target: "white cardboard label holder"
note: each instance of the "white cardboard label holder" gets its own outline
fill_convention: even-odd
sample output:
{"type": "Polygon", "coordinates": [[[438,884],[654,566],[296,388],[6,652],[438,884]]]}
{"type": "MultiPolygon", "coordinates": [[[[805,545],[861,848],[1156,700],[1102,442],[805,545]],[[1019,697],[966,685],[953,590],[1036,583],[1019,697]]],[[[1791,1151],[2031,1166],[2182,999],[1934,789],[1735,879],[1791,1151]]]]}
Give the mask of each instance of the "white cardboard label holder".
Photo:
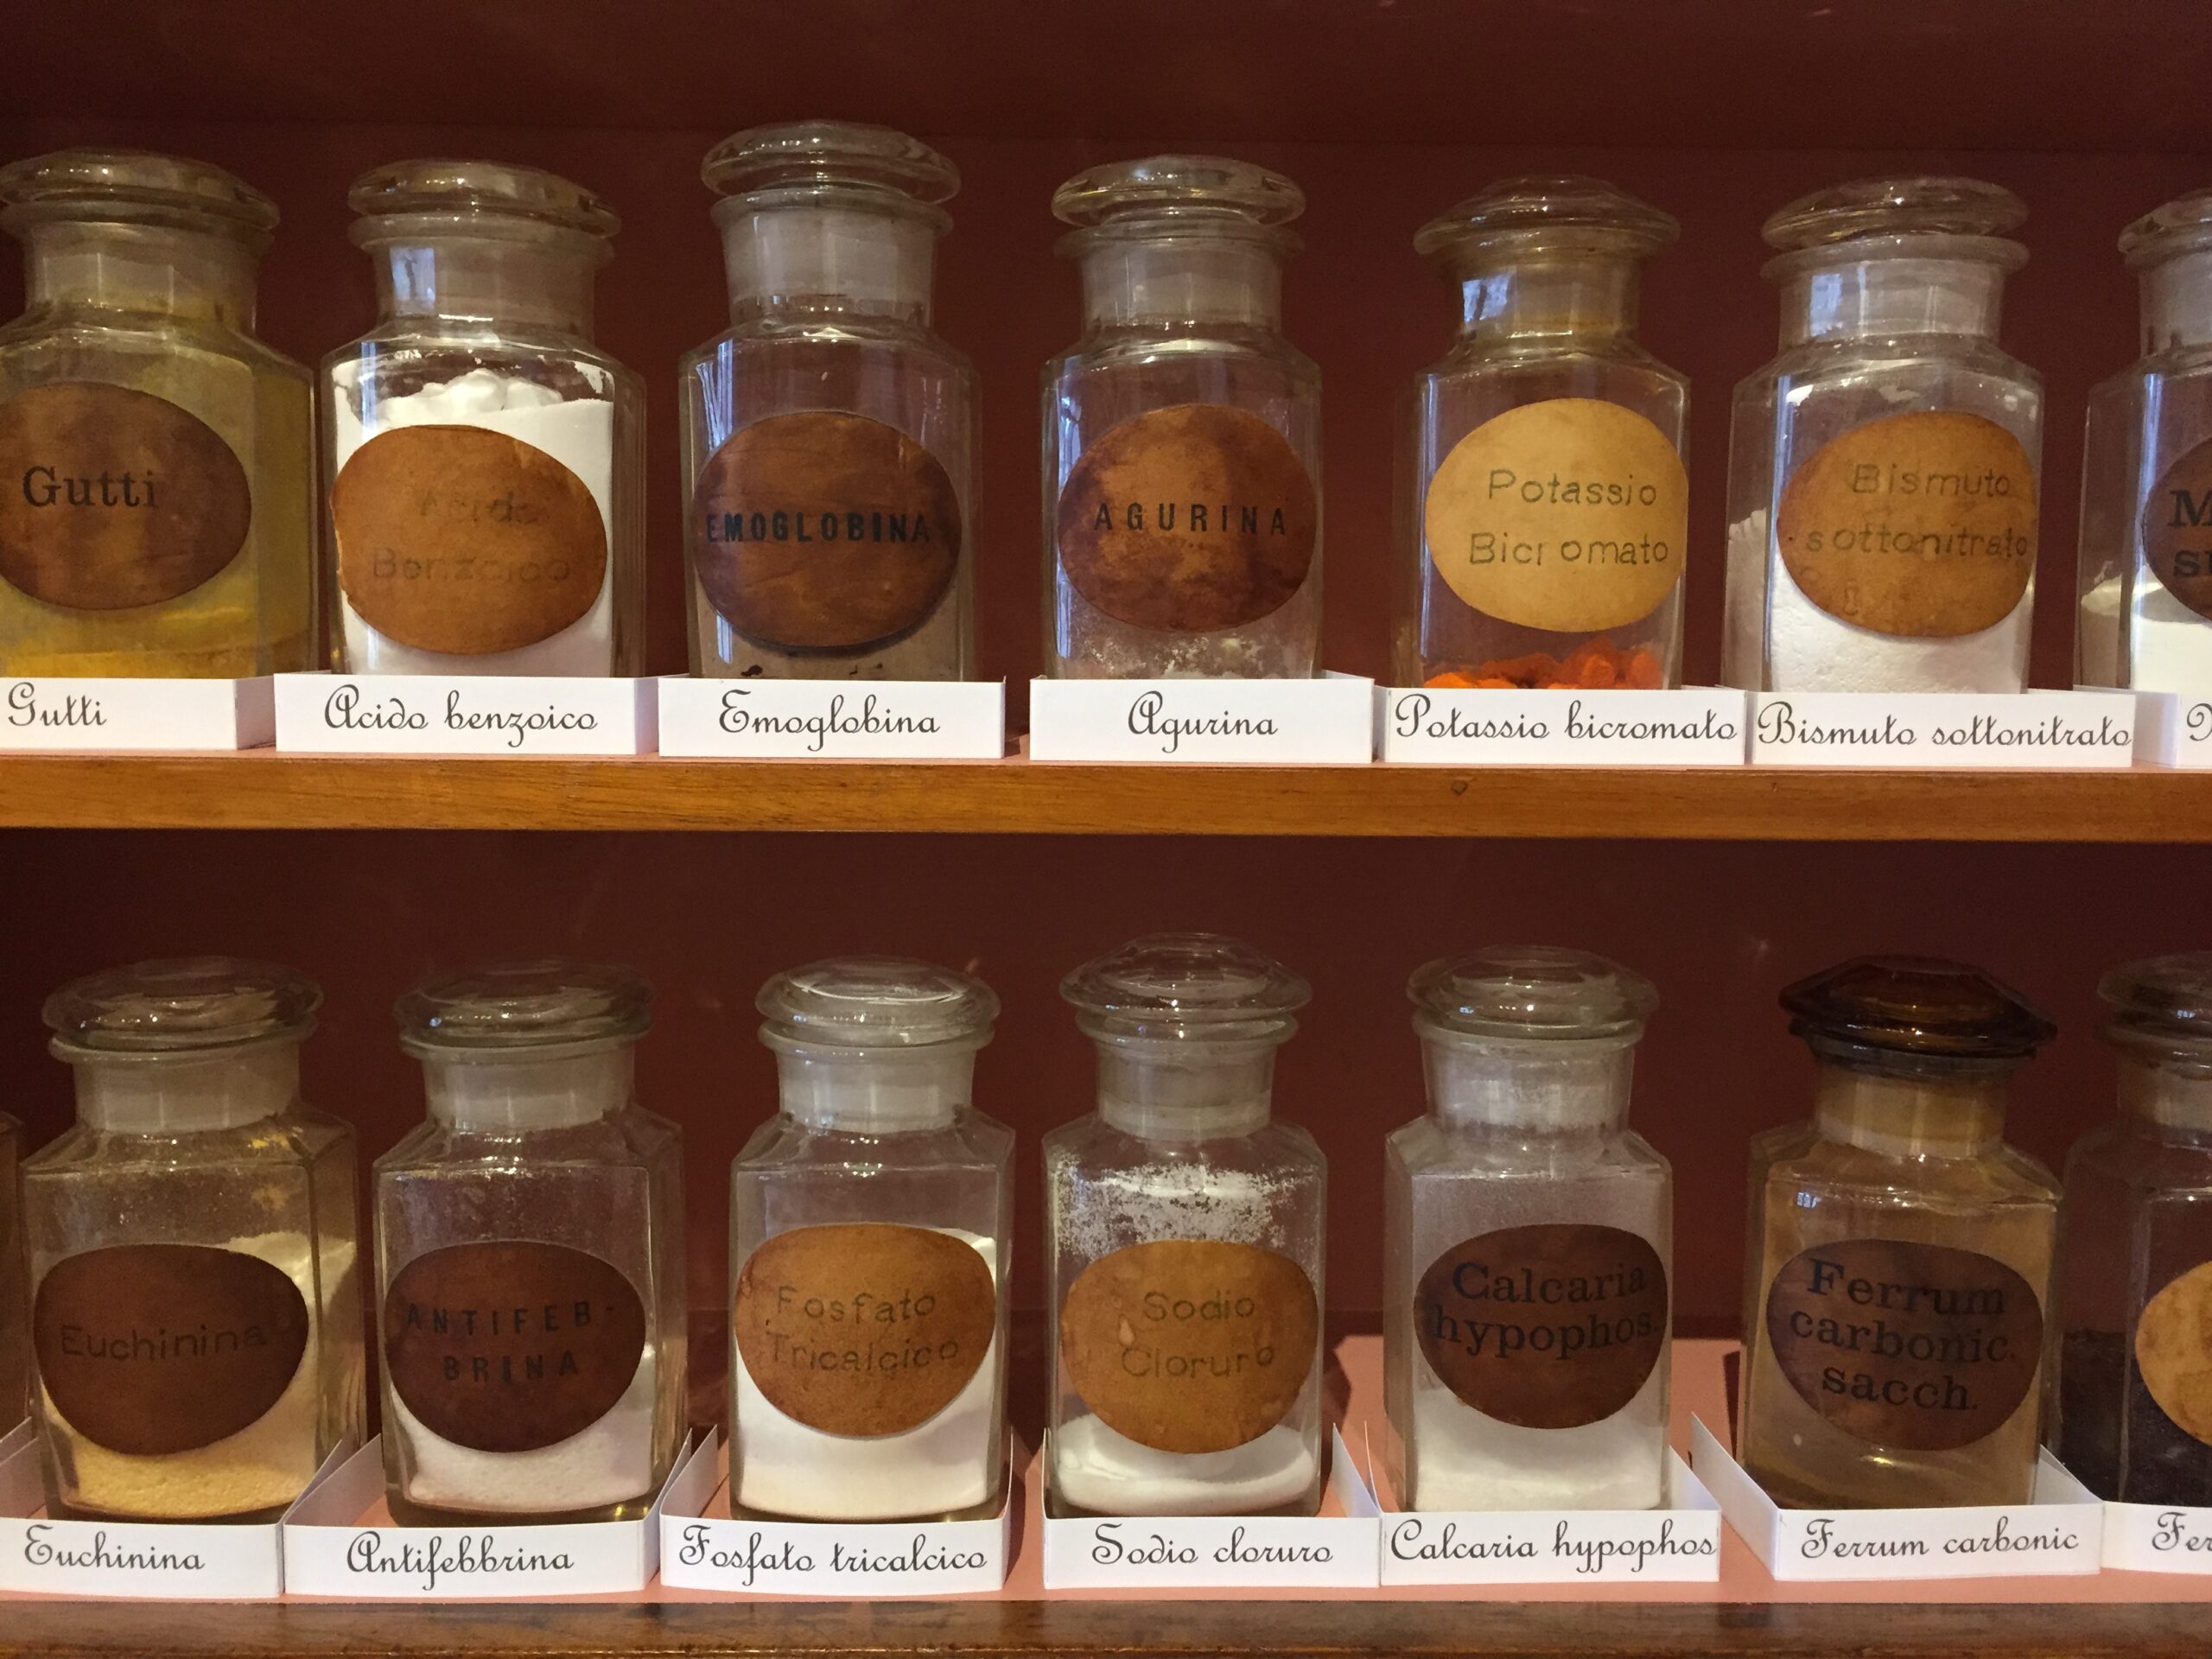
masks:
{"type": "Polygon", "coordinates": [[[1374,757],[1373,682],[1365,677],[1332,673],[1311,679],[1189,678],[1162,680],[1036,678],[1031,682],[1029,756],[1033,760],[1169,764],[1368,764],[1374,757]]]}
{"type": "Polygon", "coordinates": [[[658,682],[659,750],[665,755],[702,758],[887,760],[1000,760],[1005,753],[1005,682],[938,682],[712,678],[671,675],[658,682]]]}
{"type": "Polygon", "coordinates": [[[1747,760],[1749,694],[1726,687],[1664,689],[1552,690],[1376,688],[1376,743],[1378,759],[1394,764],[1630,766],[1741,766],[1747,760]]]}
{"type": "Polygon", "coordinates": [[[657,680],[587,677],[346,675],[316,672],[278,675],[275,681],[275,741],[280,752],[363,755],[627,756],[652,753],[657,741],[657,680]]]}
{"type": "Polygon", "coordinates": [[[2007,770],[2125,771],[2133,765],[2138,739],[2138,702],[2133,693],[2093,689],[2066,690],[2033,689],[2023,693],[1886,692],[1755,693],[1751,714],[1751,760],[1756,765],[1783,766],[2007,770]],[[1808,737],[1815,732],[1831,734],[1815,741],[1808,737]]]}
{"type": "Polygon", "coordinates": [[[2138,692],[2137,760],[2143,764],[2164,768],[2193,770],[2212,768],[2212,698],[2172,693],[2138,692]]]}
{"type": "Polygon", "coordinates": [[[2107,1569],[2190,1575],[2212,1574],[2212,1508],[2108,1502],[2104,1504],[2102,1565],[2107,1569]]]}
{"type": "Polygon", "coordinates": [[[266,676],[244,679],[18,677],[0,682],[0,750],[29,752],[233,752],[268,745],[275,735],[273,682],[266,676]]]}

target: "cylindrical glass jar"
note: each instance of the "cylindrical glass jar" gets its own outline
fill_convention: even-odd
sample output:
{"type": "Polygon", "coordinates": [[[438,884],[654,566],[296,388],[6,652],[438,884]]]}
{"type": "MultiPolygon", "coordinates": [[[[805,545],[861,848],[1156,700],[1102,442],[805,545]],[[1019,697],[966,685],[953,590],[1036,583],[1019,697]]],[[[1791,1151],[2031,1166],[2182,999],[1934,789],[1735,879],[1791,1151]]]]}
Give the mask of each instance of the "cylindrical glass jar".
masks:
{"type": "Polygon", "coordinates": [[[1602,958],[1557,949],[1516,947],[1429,963],[1408,984],[1425,1051],[1430,1111],[1389,1136],[1385,1178],[1385,1375],[1398,1505],[1419,1510],[1639,1510],[1663,1502],[1670,1341],[1671,1168],[1627,1123],[1634,1051],[1657,995],[1643,978],[1602,958]]]}
{"type": "Polygon", "coordinates": [[[2212,1329],[2206,1311],[2212,1294],[2212,952],[2131,963],[2106,976],[2100,992],[2116,1009],[2102,1029],[2118,1063],[2119,1116],[2077,1141],[2067,1161],[2057,1286],[2062,1340],[2054,1442],[2066,1466],[2102,1498],[2123,1503],[2196,1507],[2212,1504],[2212,1329]]]}
{"type": "Polygon", "coordinates": [[[1319,373],[1281,334],[1281,267],[1300,244],[1283,226],[1303,210],[1304,195],[1289,180],[1253,165],[1212,156],[1168,156],[1090,168],[1055,192],[1054,213],[1077,228],[1058,246],[1081,265],[1086,327],[1077,344],[1046,365],[1043,391],[1046,673],[1070,678],[1311,677],[1319,672],[1321,589],[1319,373]]]}
{"type": "Polygon", "coordinates": [[[642,662],[644,586],[644,416],[641,379],[593,344],[593,284],[620,221],[584,188],[536,169],[479,161],[414,160],[375,168],[352,187],[353,238],[374,264],[379,316],[372,332],[326,357],[321,375],[326,579],[334,613],[331,664],[341,673],[601,676],[636,674],[642,662]]]}
{"type": "Polygon", "coordinates": [[[2212,189],[2178,198],[2127,226],[2119,247],[2139,281],[2142,356],[2092,390],[2087,418],[2081,524],[2076,672],[2079,683],[2202,696],[2212,696],[2212,189]]]}
{"type": "Polygon", "coordinates": [[[2024,262],[2025,250],[2003,235],[2024,220],[2024,206],[2008,190],[1968,179],[1896,178],[1849,183],[1791,202],[1766,222],[1766,240],[1783,251],[1764,270],[1783,289],[1781,353],[1736,389],[1729,479],[1726,677],[1732,685],[1767,691],[2018,692],[2025,686],[2036,553],[2043,405],[2041,377],[1997,346],[2004,278],[2024,262]]]}
{"type": "Polygon", "coordinates": [[[1046,1505],[1053,1515],[1312,1515],[1325,1475],[1320,1374],[1326,1166],[1309,1134],[1269,1119],[1274,1055],[1311,995],[1307,983],[1248,945],[1211,935],[1141,938],[1071,973],[1061,988],[1099,1057],[1097,1110],[1052,1132],[1044,1141],[1050,1299],[1057,1334],[1046,1480],[1046,1505]]]}
{"type": "Polygon", "coordinates": [[[637,1519],[648,1512],[684,1438],[687,1311],[680,1130],[636,1103],[633,1049],[649,1027],[650,987],[627,969],[546,961],[432,976],[397,1002],[402,1046],[422,1062],[429,1116],[373,1166],[385,1459],[390,1509],[403,1525],[637,1519]]]}
{"type": "Polygon", "coordinates": [[[708,677],[874,680],[958,680],[973,674],[972,474],[976,385],[973,365],[931,329],[932,264],[959,176],[949,160],[914,139],[884,128],[811,120],[739,132],[708,154],[702,176],[716,193],[732,327],[684,358],[681,371],[692,671],[708,677]]]}
{"type": "Polygon", "coordinates": [[[55,1055],[75,1067],[77,1122],[22,1165],[22,1194],[31,1302],[34,1395],[49,1513],[79,1517],[199,1522],[273,1520],[299,1496],[331,1449],[362,1430],[364,1409],[353,1141],[350,1128],[299,1103],[299,1052],[321,999],[315,985],[287,969],[219,957],[143,963],[77,981],[53,995],[44,1008],[55,1055]]]}
{"type": "Polygon", "coordinates": [[[18,1192],[22,1126],[5,1114],[0,1114],[0,1424],[12,1426],[21,1419],[29,1402],[28,1338],[22,1275],[22,1246],[18,1192]]]}
{"type": "Polygon", "coordinates": [[[1752,1145],[1738,1459],[1780,1503],[1811,1509],[2013,1504],[2029,1502],[2037,1457],[2044,1361],[2056,1325],[2047,1320],[2058,1193],[2049,1171],[2003,1141],[2009,1079],[2053,1030],[2018,994],[1972,969],[1952,963],[1903,957],[1858,959],[1786,988],[1782,1002],[1815,1059],[1814,1117],[1760,1135],[1752,1145]]]}
{"type": "Polygon", "coordinates": [[[747,1144],[732,1169],[732,1512],[831,1522],[984,1516],[1003,1501],[1012,1131],[971,1107],[975,1055],[990,1039],[998,1000],[979,980],[925,963],[858,957],[817,963],[777,976],[759,994],[762,1041],[777,1054],[781,1109],[747,1144]]]}
{"type": "Polygon", "coordinates": [[[278,219],[275,204],[238,178],[203,162],[125,150],[73,149],[0,168],[0,224],[25,245],[27,311],[0,331],[0,676],[245,677],[312,667],[315,657],[311,512],[311,398],[307,371],[254,337],[256,266],[278,219]]]}
{"type": "Polygon", "coordinates": [[[1673,219],[1600,180],[1571,177],[1506,180],[1457,205],[1421,229],[1414,245],[1460,295],[1460,336],[1446,355],[1416,377],[1408,428],[1400,542],[1405,579],[1395,644],[1398,683],[1443,687],[1650,688],[1678,685],[1688,532],[1687,378],[1654,358],[1634,336],[1641,265],[1679,235],[1673,219]]]}

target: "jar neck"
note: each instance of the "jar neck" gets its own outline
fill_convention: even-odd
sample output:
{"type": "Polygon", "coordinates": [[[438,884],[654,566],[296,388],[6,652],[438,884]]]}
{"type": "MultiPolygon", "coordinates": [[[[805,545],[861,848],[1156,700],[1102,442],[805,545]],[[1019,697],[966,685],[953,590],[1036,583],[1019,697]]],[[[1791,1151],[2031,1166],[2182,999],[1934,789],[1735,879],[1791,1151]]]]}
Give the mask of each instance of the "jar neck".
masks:
{"type": "Polygon", "coordinates": [[[1278,332],[1281,321],[1281,256],[1274,247],[1242,241],[1219,240],[1183,235],[1157,239],[1098,239],[1081,253],[1080,263],[1087,327],[1095,329],[1140,326],[1229,326],[1278,332]]]}
{"type": "Polygon", "coordinates": [[[1163,1142],[1239,1137],[1256,1132],[1269,1122],[1274,1046],[1246,1043],[1213,1045],[1132,1040],[1100,1044],[1097,1112],[1109,1127],[1139,1138],[1163,1142]]]}
{"type": "Polygon", "coordinates": [[[1876,257],[1815,264],[1797,270],[1784,281],[1782,309],[1782,343],[1787,346],[1817,339],[1929,334],[1994,338],[1999,326],[2005,270],[1987,260],[1886,255],[1876,257]]]}
{"type": "Polygon", "coordinates": [[[1815,1122],[1820,1133],[1828,1139],[1885,1155],[1902,1157],[1967,1157],[1991,1153],[2002,1144],[2010,1070],[1898,1075],[1825,1059],[1819,1065],[1815,1084],[1815,1122]]]}
{"type": "Polygon", "coordinates": [[[810,1128],[852,1134],[878,1135],[948,1128],[971,1101],[976,1049],[952,1046],[915,1049],[861,1049],[778,1042],[776,1046],[781,1111],[810,1128]]]}
{"type": "Polygon", "coordinates": [[[239,333],[251,333],[255,315],[257,254],[232,234],[147,224],[50,219],[24,227],[26,304],[31,308],[97,308],[214,322],[239,333]]]}
{"type": "Polygon", "coordinates": [[[593,336],[594,275],[606,255],[602,244],[583,239],[573,249],[511,238],[452,234],[382,238],[363,244],[372,262],[380,320],[423,319],[480,325],[521,325],[552,330],[588,340],[593,336]]]}
{"type": "Polygon", "coordinates": [[[435,1121],[466,1133],[513,1135],[575,1127],[608,1117],[628,1105],[634,1089],[634,1047],[627,1046],[534,1058],[524,1055],[495,1059],[422,1055],[429,1113],[435,1121]]]}
{"type": "Polygon", "coordinates": [[[753,208],[734,199],[721,203],[715,215],[722,234],[725,270],[734,324],[766,316],[855,315],[884,317],[925,327],[931,319],[934,254],[939,227],[929,219],[842,207],[787,206],[753,208]]]}
{"type": "Polygon", "coordinates": [[[2144,350],[2146,354],[2177,347],[2212,342],[2212,246],[2171,257],[2143,269],[2138,275],[2144,350]]]}
{"type": "Polygon", "coordinates": [[[1623,337],[1633,333],[1637,319],[1641,269],[1634,258],[1599,259],[1585,257],[1517,260],[1511,264],[1469,270],[1460,280],[1462,335],[1484,343],[1513,339],[1567,339],[1576,337],[1623,337]]]}
{"type": "Polygon", "coordinates": [[[2118,1091],[2120,1111],[2157,1127],[2198,1135],[2212,1135],[2212,1068],[2202,1059],[2185,1061],[2171,1057],[2158,1057],[2122,1050],[2118,1056],[2118,1091]]]}
{"type": "Polygon", "coordinates": [[[1623,1129],[1627,1121],[1634,1057],[1634,1044],[1481,1039],[1459,1033],[1423,1032],[1424,1058],[1430,1111],[1445,1126],[1459,1132],[1510,1131],[1516,1136],[1604,1135],[1623,1129]]]}
{"type": "Polygon", "coordinates": [[[163,1136],[236,1128],[276,1116],[296,1101],[299,1090],[299,1045],[281,1041],[227,1053],[129,1058],[73,1056],[77,1116],[86,1127],[103,1133],[163,1136]]]}

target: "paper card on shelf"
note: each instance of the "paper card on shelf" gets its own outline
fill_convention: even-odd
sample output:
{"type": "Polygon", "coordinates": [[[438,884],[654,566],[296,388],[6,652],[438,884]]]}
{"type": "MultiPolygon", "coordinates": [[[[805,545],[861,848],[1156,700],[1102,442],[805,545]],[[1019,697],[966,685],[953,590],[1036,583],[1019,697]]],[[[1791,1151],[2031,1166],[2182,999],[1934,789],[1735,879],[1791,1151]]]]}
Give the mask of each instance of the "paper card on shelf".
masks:
{"type": "Polygon", "coordinates": [[[147,751],[234,751],[268,745],[275,736],[274,692],[270,677],[240,679],[29,677],[0,681],[0,750],[58,752],[147,751]]]}
{"type": "Polygon", "coordinates": [[[2142,692],[2133,694],[2139,705],[2136,758],[2145,765],[2179,769],[2212,768],[2212,699],[2177,694],[2142,692]]]}
{"type": "Polygon", "coordinates": [[[1313,1517],[1253,1516],[1045,1517],[1042,1578],[1047,1589],[1114,1588],[1371,1587],[1378,1584],[1379,1506],[1346,1447],[1340,1431],[1332,1430],[1330,1477],[1319,1514],[1313,1517]]]}
{"type": "MultiPolygon", "coordinates": [[[[38,1448],[28,1422],[0,1442],[0,1591],[103,1599],[202,1600],[268,1599],[281,1595],[284,1587],[284,1559],[280,1523],[244,1525],[47,1519],[38,1448]]],[[[350,1440],[333,1451],[302,1496],[312,1495],[355,1451],[350,1440]]]]}
{"type": "Polygon", "coordinates": [[[1385,762],[1473,765],[1573,765],[1620,766],[1741,766],[1745,763],[1748,695],[1739,690],[1708,688],[1581,690],[1377,688],[1378,757],[1385,762]]]}
{"type": "Polygon", "coordinates": [[[2212,1508],[2106,1503],[2104,1508],[2102,1565],[2110,1569],[2178,1574],[2212,1574],[2212,1508]]]}
{"type": "Polygon", "coordinates": [[[1182,678],[1167,680],[1033,679],[1028,755],[1039,761],[1185,763],[1365,764],[1373,759],[1373,682],[1362,677],[1332,674],[1314,679],[1182,678]]]}
{"type": "Polygon", "coordinates": [[[1005,683],[699,678],[674,675],[659,682],[659,750],[666,755],[707,758],[896,760],[999,760],[1005,754],[1005,683]]]}
{"type": "MultiPolygon", "coordinates": [[[[815,1522],[731,1518],[715,1481],[687,1504],[670,1503],[662,1518],[662,1582],[672,1586],[739,1593],[806,1596],[860,1600],[989,1592],[1003,1586],[1013,1556],[1014,1492],[1021,1463],[1019,1447],[1010,1444],[1004,1496],[995,1516],[976,1520],[868,1522],[815,1522]]],[[[717,1461],[711,1440],[702,1459],[711,1468],[717,1461]]]]}
{"type": "Polygon", "coordinates": [[[652,753],[656,738],[656,680],[584,677],[343,675],[305,672],[276,677],[276,745],[280,751],[332,754],[614,756],[652,753]]]}
{"type": "Polygon", "coordinates": [[[2020,694],[1823,692],[1756,694],[1752,702],[1751,759],[1760,765],[1919,769],[2125,770],[2133,765],[2138,715],[2133,694],[2100,690],[2031,690],[2020,694]]]}
{"type": "Polygon", "coordinates": [[[291,1594],[363,1599],[512,1599],[636,1592],[651,1582],[657,1570],[663,1506],[683,1501],[700,1483],[712,1488],[712,1450],[695,1443],[680,1453],[649,1515],[636,1521],[551,1524],[399,1526],[385,1518],[385,1481],[379,1439],[372,1440],[319,1487],[302,1497],[285,1517],[282,1528],[285,1589],[291,1594]]]}
{"type": "Polygon", "coordinates": [[[1827,1581],[2071,1576],[2098,1572],[2102,1553],[2102,1504],[2046,1451],[2040,1452],[2031,1503],[2018,1505],[1823,1510],[1783,1509],[1743,1468],[1700,1420],[1694,1421],[1693,1468],[1719,1503],[1723,1513],[1777,1580],[1827,1581]]]}

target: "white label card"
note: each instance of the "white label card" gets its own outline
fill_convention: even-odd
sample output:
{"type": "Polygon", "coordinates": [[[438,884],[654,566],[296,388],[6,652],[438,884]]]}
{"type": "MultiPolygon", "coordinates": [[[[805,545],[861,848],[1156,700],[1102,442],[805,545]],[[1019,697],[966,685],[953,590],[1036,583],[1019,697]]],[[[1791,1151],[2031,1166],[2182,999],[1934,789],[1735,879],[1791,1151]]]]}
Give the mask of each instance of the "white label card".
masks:
{"type": "Polygon", "coordinates": [[[1604,690],[1378,689],[1377,742],[1382,761],[1463,765],[1742,766],[1746,759],[1747,695],[1740,690],[1707,688],[1604,690]]]}
{"type": "Polygon", "coordinates": [[[2138,707],[2137,759],[2147,765],[2176,769],[2212,769],[2212,699],[2168,693],[2136,693],[2138,707]]]}
{"type": "Polygon", "coordinates": [[[238,680],[153,678],[20,678],[0,681],[0,750],[58,752],[147,751],[232,751],[264,746],[273,741],[275,724],[272,681],[266,677],[238,680]]]}
{"type": "Polygon", "coordinates": [[[894,760],[941,759],[999,760],[1005,753],[1005,690],[1003,683],[700,678],[671,676],[659,683],[659,749],[665,755],[709,758],[894,760]]]}
{"type": "Polygon", "coordinates": [[[2133,764],[2138,712],[2133,694],[2100,690],[2031,690],[2019,694],[1943,693],[1760,693],[1752,701],[1751,760],[1761,765],[1922,769],[2126,770],[2133,764]]]}
{"type": "Polygon", "coordinates": [[[1182,763],[1365,764],[1373,759],[1372,681],[1333,674],[1316,679],[1033,680],[1032,683],[1029,757],[1040,761],[1182,763]]]}
{"type": "Polygon", "coordinates": [[[2185,1574],[2212,1574],[2212,1509],[2117,1503],[2105,1503],[2102,1564],[2111,1569],[2185,1574]]]}
{"type": "Polygon", "coordinates": [[[276,677],[276,741],[279,751],[318,753],[376,754],[610,756],[652,753],[656,739],[655,680],[570,677],[345,676],[320,673],[276,677]]]}

